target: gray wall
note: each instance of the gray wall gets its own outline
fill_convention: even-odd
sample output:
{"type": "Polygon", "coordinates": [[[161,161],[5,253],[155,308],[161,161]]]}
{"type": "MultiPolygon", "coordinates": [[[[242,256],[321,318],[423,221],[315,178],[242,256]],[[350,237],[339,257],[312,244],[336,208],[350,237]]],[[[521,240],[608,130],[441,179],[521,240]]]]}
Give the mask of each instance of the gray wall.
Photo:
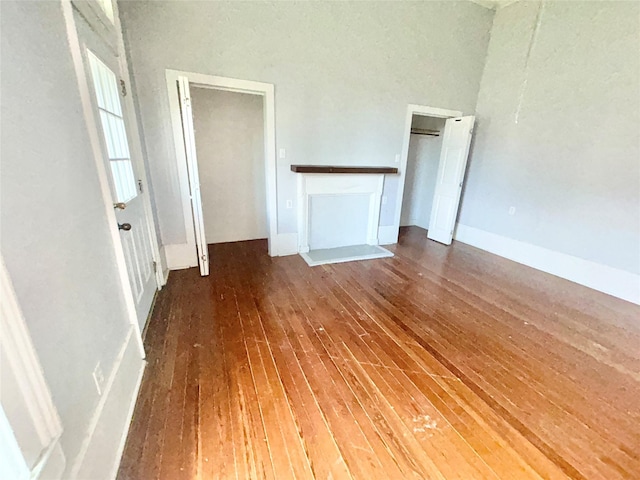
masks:
{"type": "MultiPolygon", "coordinates": [[[[93,368],[99,361],[107,377],[130,328],[115,265],[114,249],[110,239],[105,211],[83,114],[60,4],[56,2],[23,2],[1,1],[1,13],[2,69],[0,211],[0,248],[13,283],[56,406],[65,429],[61,442],[69,467],[78,453],[99,399],[92,377],[93,368]]],[[[120,410],[128,408],[130,397],[121,398],[120,410]]]]}
{"type": "MultiPolygon", "coordinates": [[[[401,151],[406,107],[410,103],[453,109],[474,113],[493,12],[466,1],[397,2],[121,2],[120,9],[134,74],[163,244],[184,243],[185,238],[164,71],[168,68],[271,83],[275,84],[277,148],[286,148],[287,160],[278,160],[278,229],[280,233],[296,232],[295,175],[288,170],[291,163],[358,164],[393,165],[395,155],[401,151]],[[286,209],[287,199],[294,201],[294,208],[286,209]]],[[[381,225],[393,224],[398,177],[388,177],[385,187],[388,202],[381,211],[381,225]]]]}
{"type": "MultiPolygon", "coordinates": [[[[407,173],[405,179],[405,189],[403,195],[403,203],[401,217],[401,226],[413,225],[428,229],[435,190],[437,174],[442,146],[443,136],[431,136],[411,134],[407,162],[407,173]]],[[[440,118],[413,115],[412,128],[426,129],[443,132],[445,120],[440,118]]]]}
{"type": "Polygon", "coordinates": [[[197,155],[206,239],[208,243],[229,242],[267,237],[266,192],[264,144],[263,96],[191,87],[191,91],[197,155]]]}
{"type": "Polygon", "coordinates": [[[476,137],[470,160],[460,219],[463,224],[634,273],[640,273],[640,2],[545,2],[536,39],[530,47],[539,3],[519,2],[496,12],[487,60],[478,101],[476,137]],[[517,209],[514,216],[507,214],[511,205],[517,209]]]}

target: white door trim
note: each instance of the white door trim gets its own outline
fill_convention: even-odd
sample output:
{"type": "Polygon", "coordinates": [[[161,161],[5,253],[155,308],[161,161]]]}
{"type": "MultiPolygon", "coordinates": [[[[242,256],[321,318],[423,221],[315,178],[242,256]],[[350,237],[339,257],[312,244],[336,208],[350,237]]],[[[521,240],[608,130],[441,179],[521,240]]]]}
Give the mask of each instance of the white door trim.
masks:
{"type": "Polygon", "coordinates": [[[62,0],[62,8],[65,20],[67,35],[81,99],[83,112],[98,177],[110,235],[113,244],[117,270],[122,289],[129,322],[133,327],[136,341],[141,358],[145,358],[144,346],[142,339],[142,333],[138,323],[135,301],[129,278],[124,254],[124,250],[113,205],[113,200],[109,180],[109,176],[103,158],[100,134],[101,130],[93,107],[90,80],[86,71],[83,58],[84,54],[75,23],[72,4],[70,0],[62,0]]]}
{"type": "Polygon", "coordinates": [[[193,256],[192,265],[197,265],[196,243],[194,229],[194,223],[190,197],[189,178],[187,168],[187,162],[184,149],[184,138],[180,113],[180,106],[176,84],[180,76],[187,77],[190,84],[201,87],[234,92],[261,95],[263,99],[265,151],[266,200],[268,227],[268,249],[270,257],[278,255],[277,249],[275,244],[277,232],[276,161],[275,126],[275,106],[274,85],[266,83],[188,72],[166,69],[166,78],[171,120],[178,173],[187,244],[193,256]]]}
{"type": "Polygon", "coordinates": [[[2,368],[12,372],[11,378],[16,380],[9,383],[16,391],[11,392],[11,397],[20,399],[21,406],[20,410],[24,415],[19,422],[25,424],[30,422],[36,434],[42,453],[38,461],[31,470],[34,474],[45,467],[52,452],[56,449],[63,430],[62,424],[47,384],[25,320],[3,260],[0,256],[0,347],[4,361],[2,368]]]}
{"type": "MultiPolygon", "coordinates": [[[[414,114],[417,115],[441,118],[449,118],[460,117],[464,114],[461,111],[451,110],[414,104],[408,104],[406,113],[404,133],[400,167],[399,172],[400,176],[399,181],[400,183],[397,191],[396,206],[393,228],[395,232],[395,241],[390,243],[397,243],[399,229],[405,184],[406,171],[408,159],[412,119],[414,114]]],[[[389,239],[385,239],[384,243],[388,243],[389,239]]]]}

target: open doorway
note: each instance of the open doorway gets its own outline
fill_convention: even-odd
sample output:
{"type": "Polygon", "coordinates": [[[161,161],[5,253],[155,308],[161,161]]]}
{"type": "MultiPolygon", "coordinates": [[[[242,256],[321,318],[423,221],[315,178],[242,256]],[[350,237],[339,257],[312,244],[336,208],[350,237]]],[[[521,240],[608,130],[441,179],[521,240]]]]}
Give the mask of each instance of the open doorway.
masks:
{"type": "Polygon", "coordinates": [[[180,181],[183,217],[185,222],[186,246],[183,264],[198,265],[202,276],[209,274],[209,262],[207,229],[214,243],[267,237],[269,256],[277,255],[275,240],[277,229],[274,86],[270,84],[167,69],[166,75],[178,173],[180,181]],[[243,128],[233,132],[233,114],[226,119],[226,134],[207,130],[221,127],[218,109],[211,111],[211,105],[228,110],[239,109],[245,117],[243,128]],[[225,157],[225,166],[215,165],[213,160],[225,157]],[[247,156],[241,169],[238,159],[239,154],[247,156]],[[251,142],[240,137],[251,130],[251,142]],[[245,143],[246,149],[238,149],[234,142],[245,143]],[[262,146],[262,156],[255,151],[262,146]],[[196,121],[199,131],[196,143],[196,121]],[[262,163],[261,168],[256,164],[258,158],[262,163]],[[205,156],[199,163],[198,154],[205,156]],[[262,136],[256,131],[262,128],[262,136]]]}
{"type": "Polygon", "coordinates": [[[263,115],[263,101],[262,96],[202,87],[191,88],[192,107],[205,236],[208,244],[259,239],[267,239],[268,233],[266,203],[266,187],[263,115]]]}
{"type": "Polygon", "coordinates": [[[426,229],[428,238],[447,245],[451,244],[457,218],[468,154],[475,121],[475,116],[462,116],[462,112],[441,109],[410,104],[407,109],[400,184],[396,214],[397,227],[413,225],[426,229]]]}
{"type": "Polygon", "coordinates": [[[418,226],[428,231],[430,221],[436,184],[436,179],[442,146],[442,142],[445,123],[445,118],[417,115],[413,115],[411,127],[405,179],[405,183],[400,222],[400,226],[418,226]]]}

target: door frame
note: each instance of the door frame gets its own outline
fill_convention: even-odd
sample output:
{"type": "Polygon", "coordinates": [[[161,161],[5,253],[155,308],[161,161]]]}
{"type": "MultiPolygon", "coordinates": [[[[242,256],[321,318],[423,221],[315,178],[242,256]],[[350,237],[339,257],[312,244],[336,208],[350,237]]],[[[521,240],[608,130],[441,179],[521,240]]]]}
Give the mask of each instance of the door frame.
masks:
{"type": "Polygon", "coordinates": [[[4,361],[1,367],[13,374],[8,378],[13,378],[11,395],[14,399],[0,397],[0,417],[4,416],[7,399],[15,415],[17,407],[21,418],[20,425],[11,425],[11,418],[0,419],[0,444],[7,450],[1,456],[3,461],[10,461],[9,465],[29,474],[28,478],[36,478],[44,471],[60,475],[64,469],[66,460],[59,441],[63,432],[63,426],[44,375],[41,364],[21,308],[3,258],[0,253],[0,332],[0,349],[3,353],[4,361]],[[21,425],[29,425],[34,431],[41,448],[41,455],[31,470],[27,465],[13,430],[21,425]],[[15,402],[20,402],[20,407],[16,406],[15,402]]]}
{"type": "MultiPolygon", "coordinates": [[[[128,319],[134,330],[134,335],[141,358],[145,358],[142,330],[139,325],[134,297],[126,264],[124,249],[114,209],[114,202],[110,181],[110,176],[103,158],[103,154],[100,121],[94,109],[93,102],[92,80],[85,67],[86,47],[79,37],[73,13],[76,3],[71,0],[61,0],[62,8],[65,21],[66,31],[77,82],[85,122],[100,186],[109,232],[114,248],[115,261],[122,290],[128,319]]],[[[153,259],[156,265],[154,276],[158,290],[166,283],[162,273],[158,241],[155,233],[156,229],[149,196],[149,184],[148,175],[143,161],[141,144],[131,98],[131,88],[129,88],[129,94],[120,101],[126,122],[131,160],[144,185],[143,192],[137,193],[143,198],[153,259]]],[[[116,38],[120,72],[116,73],[127,82],[127,86],[131,87],[130,77],[126,63],[124,47],[116,2],[113,2],[114,14],[113,26],[116,38]]]]}
{"type": "Polygon", "coordinates": [[[190,187],[186,155],[184,149],[184,137],[181,120],[180,105],[176,84],[180,76],[188,78],[190,86],[240,93],[258,95],[263,96],[264,151],[266,190],[266,208],[268,231],[268,252],[270,256],[276,256],[277,214],[276,165],[275,120],[275,105],[274,84],[190,72],[167,69],[166,74],[167,91],[169,99],[170,115],[173,134],[185,229],[188,248],[193,254],[192,261],[197,259],[193,212],[191,206],[190,187]]]}
{"type": "Polygon", "coordinates": [[[406,112],[402,151],[400,159],[400,172],[399,185],[397,190],[396,207],[393,228],[395,232],[395,243],[397,243],[398,239],[404,193],[410,141],[412,120],[414,115],[424,116],[448,119],[463,116],[463,112],[459,111],[439,108],[414,104],[408,104],[406,112]]]}

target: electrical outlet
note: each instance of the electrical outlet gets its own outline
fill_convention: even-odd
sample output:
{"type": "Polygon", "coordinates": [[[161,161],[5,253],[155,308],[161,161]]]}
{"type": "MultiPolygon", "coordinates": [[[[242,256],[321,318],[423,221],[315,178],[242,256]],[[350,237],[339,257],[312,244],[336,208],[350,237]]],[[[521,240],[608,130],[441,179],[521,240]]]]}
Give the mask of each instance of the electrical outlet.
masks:
{"type": "Polygon", "coordinates": [[[387,197],[388,196],[384,195],[382,197],[382,205],[386,205],[387,203],[387,197]]]}
{"type": "Polygon", "coordinates": [[[292,209],[293,205],[292,204],[292,200],[290,199],[289,198],[286,202],[286,208],[288,209],[292,209]]]}
{"type": "Polygon", "coordinates": [[[515,214],[516,208],[513,206],[511,206],[508,211],[509,215],[513,216],[515,214]]]}
{"type": "Polygon", "coordinates": [[[286,157],[286,150],[284,148],[280,148],[279,151],[279,158],[281,159],[285,159],[286,157]]]}
{"type": "Polygon", "coordinates": [[[99,396],[101,396],[103,390],[104,382],[104,375],[101,366],[100,362],[98,362],[93,372],[93,377],[96,388],[99,396]]]}
{"type": "Polygon", "coordinates": [[[400,161],[400,154],[396,154],[395,157],[395,163],[399,163],[400,161]]]}

